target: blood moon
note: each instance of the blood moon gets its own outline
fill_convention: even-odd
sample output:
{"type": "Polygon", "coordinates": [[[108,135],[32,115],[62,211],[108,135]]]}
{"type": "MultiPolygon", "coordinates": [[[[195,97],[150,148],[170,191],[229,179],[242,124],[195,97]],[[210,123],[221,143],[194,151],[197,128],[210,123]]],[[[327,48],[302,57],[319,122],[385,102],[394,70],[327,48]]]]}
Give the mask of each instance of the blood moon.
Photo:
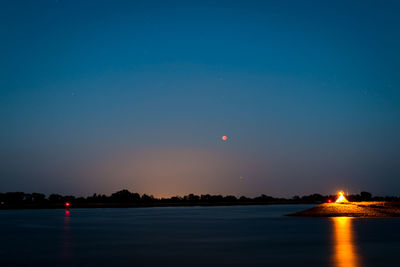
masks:
{"type": "Polygon", "coordinates": [[[229,138],[225,135],[221,137],[222,141],[227,141],[228,139],[229,138]]]}

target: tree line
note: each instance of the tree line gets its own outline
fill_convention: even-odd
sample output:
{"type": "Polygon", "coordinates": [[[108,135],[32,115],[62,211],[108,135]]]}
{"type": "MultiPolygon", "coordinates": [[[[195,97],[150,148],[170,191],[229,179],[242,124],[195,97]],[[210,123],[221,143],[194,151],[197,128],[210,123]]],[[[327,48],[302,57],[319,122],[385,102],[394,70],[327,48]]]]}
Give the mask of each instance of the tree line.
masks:
{"type": "MultiPolygon", "coordinates": [[[[304,203],[311,203],[334,202],[338,196],[330,195],[325,196],[320,194],[314,194],[303,196],[295,196],[291,198],[279,198],[268,196],[263,194],[257,197],[252,198],[244,196],[237,197],[232,195],[216,195],[204,194],[200,195],[190,194],[183,196],[175,196],[168,198],[156,198],[152,195],[133,193],[125,189],[109,195],[101,194],[95,194],[85,197],[77,197],[70,195],[51,194],[47,197],[45,194],[37,193],[12,192],[0,193],[0,206],[37,205],[49,205],[64,204],[67,202],[77,205],[84,204],[108,204],[116,203],[135,204],[139,205],[144,204],[150,204],[154,205],[161,204],[174,204],[178,205],[199,204],[209,205],[222,204],[264,204],[285,203],[289,204],[304,203]]],[[[400,201],[400,197],[383,197],[373,196],[368,192],[362,192],[359,194],[355,194],[347,196],[349,201],[400,201]]]]}

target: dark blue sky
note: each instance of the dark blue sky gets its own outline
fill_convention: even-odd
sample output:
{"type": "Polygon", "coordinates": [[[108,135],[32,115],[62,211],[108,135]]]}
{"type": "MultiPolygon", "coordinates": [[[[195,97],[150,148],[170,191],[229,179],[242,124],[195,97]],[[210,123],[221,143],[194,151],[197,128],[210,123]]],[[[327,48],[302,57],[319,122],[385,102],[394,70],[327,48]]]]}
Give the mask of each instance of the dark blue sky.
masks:
{"type": "Polygon", "coordinates": [[[124,188],[134,191],[162,196],[191,193],[216,193],[254,196],[263,193],[276,196],[315,193],[334,193],[340,189],[356,193],[364,189],[375,194],[400,194],[400,78],[399,71],[400,51],[400,3],[396,1],[100,1],[9,1],[0,1],[0,191],[33,191],[81,194],[108,193],[124,188]],[[229,137],[227,142],[220,141],[223,134],[229,137]]]}

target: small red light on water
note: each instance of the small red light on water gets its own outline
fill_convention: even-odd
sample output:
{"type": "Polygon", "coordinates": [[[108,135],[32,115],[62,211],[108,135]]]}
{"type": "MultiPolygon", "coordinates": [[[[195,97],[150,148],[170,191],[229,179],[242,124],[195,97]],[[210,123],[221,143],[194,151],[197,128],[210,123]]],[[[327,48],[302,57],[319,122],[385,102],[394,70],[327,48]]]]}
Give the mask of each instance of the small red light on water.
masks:
{"type": "Polygon", "coordinates": [[[65,204],[66,207],[69,207],[70,205],[69,201],[68,203],[67,201],[65,204]]]}
{"type": "Polygon", "coordinates": [[[69,209],[68,211],[67,209],[65,212],[66,215],[69,215],[70,213],[69,209]]]}

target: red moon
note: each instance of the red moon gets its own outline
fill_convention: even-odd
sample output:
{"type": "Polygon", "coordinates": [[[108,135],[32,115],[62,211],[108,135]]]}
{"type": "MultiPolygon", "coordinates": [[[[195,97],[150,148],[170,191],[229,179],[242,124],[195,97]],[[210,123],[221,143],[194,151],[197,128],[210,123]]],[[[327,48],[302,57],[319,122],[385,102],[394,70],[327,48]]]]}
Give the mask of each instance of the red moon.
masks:
{"type": "Polygon", "coordinates": [[[224,137],[223,135],[221,139],[224,141],[227,141],[228,137],[224,135],[224,137]]]}

